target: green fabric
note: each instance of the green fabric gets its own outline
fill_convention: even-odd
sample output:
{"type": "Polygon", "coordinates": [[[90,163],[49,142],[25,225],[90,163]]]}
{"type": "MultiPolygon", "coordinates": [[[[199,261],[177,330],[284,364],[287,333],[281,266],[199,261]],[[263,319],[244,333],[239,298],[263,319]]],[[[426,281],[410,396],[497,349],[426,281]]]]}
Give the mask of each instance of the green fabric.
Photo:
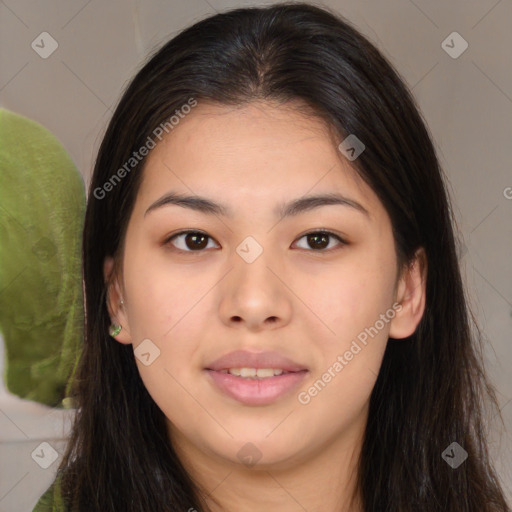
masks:
{"type": "Polygon", "coordinates": [[[83,341],[83,306],[81,268],[81,238],[85,208],[85,196],[84,183],[73,162],[60,142],[45,128],[36,122],[4,109],[0,109],[0,327],[5,345],[5,385],[10,392],[22,398],[52,406],[68,408],[72,405],[67,397],[71,380],[69,376],[75,369],[83,341]]]}
{"type": "Polygon", "coordinates": [[[40,498],[32,512],[65,512],[65,509],[62,503],[60,492],[60,479],[58,476],[47,490],[40,498]]]}

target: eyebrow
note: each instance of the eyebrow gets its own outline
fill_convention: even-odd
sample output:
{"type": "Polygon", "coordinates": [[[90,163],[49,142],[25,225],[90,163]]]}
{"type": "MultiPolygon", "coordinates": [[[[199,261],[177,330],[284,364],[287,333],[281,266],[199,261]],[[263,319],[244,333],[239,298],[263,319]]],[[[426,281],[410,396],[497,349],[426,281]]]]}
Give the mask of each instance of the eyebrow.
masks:
{"type": "MultiPolygon", "coordinates": [[[[274,210],[274,214],[282,219],[286,217],[295,216],[324,206],[333,205],[340,205],[350,207],[370,217],[368,210],[362,205],[354,200],[337,193],[327,193],[302,197],[283,204],[277,205],[274,210]]],[[[144,215],[144,217],[150,212],[162,207],[170,205],[175,205],[209,215],[215,215],[233,218],[234,214],[230,208],[211,199],[200,196],[190,196],[171,191],[161,197],[149,206],[144,215]]]]}

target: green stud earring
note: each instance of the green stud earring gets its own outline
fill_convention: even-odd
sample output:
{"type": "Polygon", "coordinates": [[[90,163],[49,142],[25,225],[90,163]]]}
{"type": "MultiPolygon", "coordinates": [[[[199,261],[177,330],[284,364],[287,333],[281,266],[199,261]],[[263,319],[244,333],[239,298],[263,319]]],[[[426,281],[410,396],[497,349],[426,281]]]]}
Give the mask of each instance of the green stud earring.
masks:
{"type": "Polygon", "coordinates": [[[110,336],[114,337],[118,335],[121,331],[123,326],[119,325],[112,324],[110,327],[109,332],[110,336]]]}

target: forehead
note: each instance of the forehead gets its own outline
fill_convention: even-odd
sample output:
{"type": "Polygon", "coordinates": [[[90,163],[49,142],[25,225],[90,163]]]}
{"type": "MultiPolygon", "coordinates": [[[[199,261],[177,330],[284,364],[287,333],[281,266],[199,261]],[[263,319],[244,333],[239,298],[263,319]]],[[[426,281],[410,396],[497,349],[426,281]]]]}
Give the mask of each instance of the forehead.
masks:
{"type": "Polygon", "coordinates": [[[262,205],[261,201],[275,197],[280,200],[312,193],[332,192],[347,193],[367,202],[378,202],[377,198],[339,151],[335,138],[325,122],[317,116],[307,115],[297,109],[298,104],[281,105],[269,102],[257,101],[241,106],[222,105],[199,101],[189,114],[182,117],[179,122],[148,155],[146,162],[139,196],[146,202],[171,189],[190,194],[207,195],[211,197],[223,198],[223,202],[249,205],[250,203],[262,205]]]}

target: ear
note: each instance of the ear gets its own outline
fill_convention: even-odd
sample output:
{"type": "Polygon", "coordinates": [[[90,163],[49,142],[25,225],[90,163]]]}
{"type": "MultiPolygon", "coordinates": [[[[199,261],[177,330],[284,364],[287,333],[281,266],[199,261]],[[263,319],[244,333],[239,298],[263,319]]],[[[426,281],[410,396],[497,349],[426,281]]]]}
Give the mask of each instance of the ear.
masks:
{"type": "Polygon", "coordinates": [[[116,268],[113,257],[105,257],[104,264],[104,276],[107,287],[106,302],[107,307],[111,322],[111,324],[120,324],[122,328],[119,334],[113,337],[119,342],[125,344],[132,344],[132,339],[130,333],[127,313],[126,312],[126,304],[122,303],[123,297],[122,288],[119,283],[120,277],[116,268]]]}
{"type": "Polygon", "coordinates": [[[397,303],[401,305],[401,309],[396,308],[396,314],[390,324],[389,337],[397,339],[405,338],[413,334],[423,315],[425,307],[426,299],[427,257],[422,247],[417,250],[414,258],[407,267],[403,270],[398,283],[395,298],[397,303]]]}

